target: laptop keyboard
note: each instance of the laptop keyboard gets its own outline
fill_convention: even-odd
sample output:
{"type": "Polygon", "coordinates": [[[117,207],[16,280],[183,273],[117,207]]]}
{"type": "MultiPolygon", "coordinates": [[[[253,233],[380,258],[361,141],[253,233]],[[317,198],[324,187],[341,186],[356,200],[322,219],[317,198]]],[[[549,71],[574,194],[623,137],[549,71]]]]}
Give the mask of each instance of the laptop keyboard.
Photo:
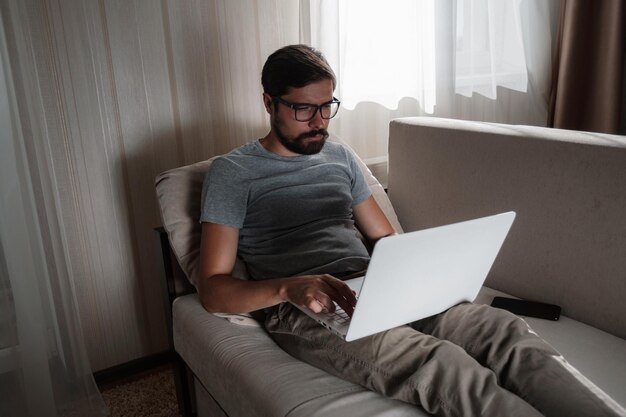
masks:
{"type": "Polygon", "coordinates": [[[333,313],[329,313],[331,318],[336,322],[339,324],[344,324],[350,321],[350,317],[349,316],[339,305],[335,304],[335,312],[333,313]]]}

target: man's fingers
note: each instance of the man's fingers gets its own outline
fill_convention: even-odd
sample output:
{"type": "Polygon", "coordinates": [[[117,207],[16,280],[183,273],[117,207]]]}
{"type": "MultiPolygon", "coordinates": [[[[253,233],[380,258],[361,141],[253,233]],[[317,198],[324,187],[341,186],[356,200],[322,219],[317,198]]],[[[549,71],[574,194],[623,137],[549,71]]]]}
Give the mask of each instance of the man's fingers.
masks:
{"type": "Polygon", "coordinates": [[[334,312],[337,303],[348,315],[352,315],[356,302],[355,293],[342,281],[329,275],[308,276],[308,279],[301,282],[305,286],[296,285],[293,300],[300,299],[299,305],[309,309],[315,313],[328,312],[334,312]]]}
{"type": "Polygon", "coordinates": [[[327,312],[331,312],[331,313],[335,311],[335,305],[330,297],[319,290],[316,294],[307,297],[305,301],[305,306],[311,310],[316,313],[327,312]]]}
{"type": "Polygon", "coordinates": [[[350,316],[352,316],[356,302],[356,298],[348,286],[341,281],[331,276],[323,276],[325,287],[325,291],[330,297],[336,303],[350,316]]]}
{"type": "Polygon", "coordinates": [[[333,277],[329,275],[324,275],[325,282],[329,284],[333,289],[337,291],[338,294],[349,302],[353,307],[356,303],[356,294],[345,282],[333,277]]]}

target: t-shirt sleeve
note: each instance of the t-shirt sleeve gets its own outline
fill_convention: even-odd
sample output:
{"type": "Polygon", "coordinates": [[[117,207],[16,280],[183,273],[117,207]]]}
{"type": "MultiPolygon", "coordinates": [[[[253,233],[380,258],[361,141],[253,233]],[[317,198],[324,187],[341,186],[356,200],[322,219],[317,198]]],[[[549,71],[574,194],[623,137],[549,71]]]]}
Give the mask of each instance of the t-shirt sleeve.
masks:
{"type": "Polygon", "coordinates": [[[346,149],[346,153],[351,172],[352,172],[352,179],[351,190],[353,203],[351,204],[354,206],[364,201],[372,195],[371,189],[369,187],[362,172],[360,167],[355,158],[357,158],[350,151],[346,149]]]}
{"type": "Polygon", "coordinates": [[[227,159],[220,157],[213,161],[208,170],[204,180],[202,194],[200,222],[209,222],[237,228],[242,228],[245,219],[249,187],[236,165],[227,159]]]}

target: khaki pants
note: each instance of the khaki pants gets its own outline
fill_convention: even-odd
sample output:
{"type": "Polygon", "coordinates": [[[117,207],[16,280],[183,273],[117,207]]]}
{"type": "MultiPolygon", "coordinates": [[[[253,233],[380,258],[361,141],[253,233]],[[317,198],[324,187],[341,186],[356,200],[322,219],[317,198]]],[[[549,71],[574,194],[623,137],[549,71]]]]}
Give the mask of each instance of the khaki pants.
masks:
{"type": "Polygon", "coordinates": [[[275,307],[266,319],[266,328],[276,342],[291,355],[339,377],[393,398],[420,405],[429,413],[444,416],[495,416],[499,417],[566,416],[626,416],[622,408],[569,365],[559,353],[529,329],[526,323],[511,313],[484,305],[467,303],[456,306],[439,315],[351,342],[345,342],[286,302],[275,307]]]}

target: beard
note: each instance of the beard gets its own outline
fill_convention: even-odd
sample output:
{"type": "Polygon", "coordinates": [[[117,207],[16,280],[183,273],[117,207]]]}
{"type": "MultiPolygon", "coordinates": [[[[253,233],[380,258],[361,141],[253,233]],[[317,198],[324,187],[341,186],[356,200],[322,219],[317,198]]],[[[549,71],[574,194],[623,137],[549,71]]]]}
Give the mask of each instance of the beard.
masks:
{"type": "Polygon", "coordinates": [[[329,135],[327,129],[315,129],[301,134],[296,137],[289,137],[282,132],[279,121],[275,119],[272,127],[281,144],[290,151],[302,155],[311,155],[319,153],[322,150],[329,135]],[[322,139],[318,141],[312,141],[307,143],[306,139],[317,135],[321,135],[322,139]]]}

